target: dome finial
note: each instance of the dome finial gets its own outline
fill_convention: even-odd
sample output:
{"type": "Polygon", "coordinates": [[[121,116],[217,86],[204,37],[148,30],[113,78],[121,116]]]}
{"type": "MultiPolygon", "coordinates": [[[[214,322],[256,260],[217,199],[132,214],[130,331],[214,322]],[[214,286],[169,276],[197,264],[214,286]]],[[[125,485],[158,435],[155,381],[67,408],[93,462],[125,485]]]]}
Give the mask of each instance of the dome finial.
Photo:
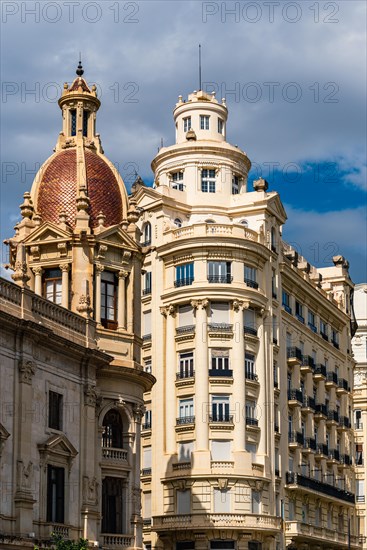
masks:
{"type": "Polygon", "coordinates": [[[81,52],[79,55],[79,62],[76,72],[76,73],[80,78],[84,73],[84,71],[82,67],[81,58],[81,52]]]}

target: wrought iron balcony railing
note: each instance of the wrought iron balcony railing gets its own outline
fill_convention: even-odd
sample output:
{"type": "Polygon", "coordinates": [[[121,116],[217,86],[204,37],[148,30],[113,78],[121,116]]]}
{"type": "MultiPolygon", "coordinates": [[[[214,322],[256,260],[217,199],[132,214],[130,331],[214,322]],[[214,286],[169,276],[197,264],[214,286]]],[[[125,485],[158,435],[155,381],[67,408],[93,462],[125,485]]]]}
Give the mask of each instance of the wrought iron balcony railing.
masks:
{"type": "Polygon", "coordinates": [[[184,416],[176,419],[176,424],[179,425],[194,424],[195,422],[195,416],[184,416]]]}
{"type": "Polygon", "coordinates": [[[292,472],[286,472],[286,483],[289,485],[296,485],[310,489],[316,492],[322,493],[327,495],[347,502],[354,503],[355,501],[355,496],[354,494],[334,486],[303,475],[292,472]]]}
{"type": "Polygon", "coordinates": [[[193,281],[194,281],[194,277],[188,277],[186,278],[181,278],[174,281],[174,286],[177,287],[192,285],[193,281]]]}
{"type": "Polygon", "coordinates": [[[259,285],[256,281],[249,279],[245,278],[244,281],[246,285],[247,286],[251,288],[258,289],[259,285]]]}
{"type": "Polygon", "coordinates": [[[209,377],[215,377],[232,378],[233,376],[233,370],[229,369],[209,369],[209,377]]]}
{"type": "Polygon", "coordinates": [[[302,350],[296,347],[288,347],[287,350],[287,359],[298,359],[301,363],[303,360],[302,350]]]}
{"type": "Polygon", "coordinates": [[[219,283],[228,284],[232,283],[233,277],[230,275],[209,275],[208,278],[208,282],[211,283],[219,283]]]}

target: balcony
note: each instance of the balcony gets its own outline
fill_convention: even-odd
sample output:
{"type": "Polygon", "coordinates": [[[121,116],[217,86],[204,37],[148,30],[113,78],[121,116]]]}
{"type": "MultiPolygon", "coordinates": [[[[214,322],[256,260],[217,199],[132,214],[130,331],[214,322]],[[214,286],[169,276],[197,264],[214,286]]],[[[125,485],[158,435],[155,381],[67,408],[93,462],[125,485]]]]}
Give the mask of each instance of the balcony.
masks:
{"type": "MultiPolygon", "coordinates": [[[[339,547],[341,548],[347,549],[349,544],[348,537],[348,533],[336,531],[335,529],[330,529],[326,527],[318,526],[308,523],[303,523],[299,521],[285,521],[285,532],[286,540],[297,542],[298,540],[302,543],[309,543],[310,548],[321,548],[321,543],[323,543],[322,548],[331,548],[330,543],[334,543],[332,547],[335,548],[339,547]]],[[[351,548],[354,550],[358,547],[358,537],[354,535],[350,535],[351,548]]]]}
{"type": "Polygon", "coordinates": [[[341,463],[346,466],[351,466],[352,464],[352,459],[350,455],[346,454],[342,455],[341,454],[340,461],[341,463]]]}
{"type": "Polygon", "coordinates": [[[144,343],[149,342],[152,340],[152,334],[146,334],[142,336],[143,340],[144,343]]]}
{"type": "Polygon", "coordinates": [[[229,337],[231,337],[233,333],[233,326],[232,324],[224,323],[208,323],[207,328],[208,326],[208,333],[211,335],[218,336],[218,335],[222,336],[223,335],[229,337]]]}
{"type": "Polygon", "coordinates": [[[302,363],[303,359],[302,353],[301,349],[300,349],[296,347],[288,347],[287,350],[287,360],[289,364],[295,363],[300,364],[302,363]]]}
{"type": "Polygon", "coordinates": [[[233,423],[233,415],[218,414],[216,415],[210,415],[209,418],[209,422],[212,423],[233,423]]]}
{"type": "Polygon", "coordinates": [[[341,430],[346,430],[351,428],[351,422],[349,418],[350,417],[342,416],[341,416],[339,420],[339,424],[338,428],[343,429],[341,430]]]}
{"type": "Polygon", "coordinates": [[[134,546],[134,537],[131,535],[107,534],[103,534],[101,535],[103,547],[105,547],[113,550],[123,548],[130,548],[134,546]]]}
{"type": "Polygon", "coordinates": [[[107,447],[102,447],[102,462],[105,463],[105,462],[119,464],[123,465],[127,465],[128,457],[128,451],[124,449],[119,448],[107,447]]]}
{"type": "Polygon", "coordinates": [[[317,326],[310,322],[309,321],[308,326],[312,332],[317,333],[317,326]]]}
{"type": "Polygon", "coordinates": [[[333,410],[329,410],[327,416],[327,423],[330,424],[334,423],[339,424],[339,414],[337,411],[333,410]]]}
{"type": "Polygon", "coordinates": [[[244,333],[245,335],[249,335],[257,337],[257,329],[253,327],[248,326],[244,326],[244,333]]]}
{"type": "Polygon", "coordinates": [[[232,276],[228,274],[229,275],[209,275],[207,279],[209,283],[224,284],[228,284],[232,283],[233,279],[233,277],[232,276]]]}
{"type": "Polygon", "coordinates": [[[339,461],[340,459],[340,452],[336,449],[329,449],[328,454],[327,460],[330,462],[339,461]]]}
{"type": "Polygon", "coordinates": [[[302,433],[301,432],[293,431],[288,433],[288,439],[289,445],[303,445],[304,443],[304,437],[302,433]]]}
{"type": "Polygon", "coordinates": [[[245,379],[251,381],[258,382],[258,375],[255,373],[251,371],[245,370],[245,379]]]}
{"type": "Polygon", "coordinates": [[[251,426],[258,427],[258,419],[251,417],[247,417],[246,415],[246,426],[251,426]]]}
{"type": "Polygon", "coordinates": [[[338,380],[338,384],[337,393],[342,394],[342,393],[346,393],[351,390],[350,389],[349,386],[348,381],[342,378],[339,378],[338,380]]]}
{"type": "Polygon", "coordinates": [[[329,341],[329,338],[327,334],[323,332],[320,331],[320,335],[325,341],[329,341]]]}
{"type": "Polygon", "coordinates": [[[184,416],[176,419],[176,425],[179,426],[191,425],[195,424],[195,416],[184,416]]]}
{"type": "Polygon", "coordinates": [[[174,285],[176,288],[179,287],[192,285],[193,281],[194,281],[194,277],[186,277],[188,278],[184,278],[178,279],[174,281],[174,285]]]}
{"type": "Polygon", "coordinates": [[[300,321],[303,325],[304,323],[304,317],[297,313],[296,312],[295,316],[299,322],[300,321]]]}
{"type": "Polygon", "coordinates": [[[288,406],[298,406],[302,404],[303,402],[303,395],[301,390],[294,389],[290,389],[289,391],[288,389],[288,406]]]}
{"type": "Polygon", "coordinates": [[[333,372],[327,372],[326,379],[326,385],[329,386],[335,384],[333,385],[338,385],[338,378],[337,373],[333,372]]]}
{"type": "Polygon", "coordinates": [[[257,282],[253,280],[245,278],[244,281],[246,285],[247,286],[254,289],[258,289],[259,286],[257,282]]]}
{"type": "Polygon", "coordinates": [[[186,370],[181,370],[181,371],[176,373],[176,380],[191,379],[193,379],[195,376],[195,372],[193,369],[190,369],[186,370]]]}
{"type": "Polygon", "coordinates": [[[199,513],[197,514],[163,515],[153,517],[153,530],[159,533],[166,531],[170,531],[175,532],[190,529],[198,529],[202,530],[215,529],[229,529],[241,531],[246,530],[255,530],[260,529],[269,533],[276,533],[280,531],[282,518],[265,514],[247,514],[215,513],[211,514],[199,513]]]}
{"type": "Polygon", "coordinates": [[[313,397],[305,396],[304,395],[302,405],[302,409],[309,409],[307,410],[315,411],[316,407],[315,400],[313,397]]]}
{"type": "Polygon", "coordinates": [[[301,371],[305,373],[313,372],[315,368],[315,363],[313,357],[309,356],[304,356],[303,359],[301,366],[301,371]]]}
{"type": "Polygon", "coordinates": [[[304,439],[304,449],[308,451],[316,451],[316,439],[314,438],[309,438],[309,437],[304,439]]]}
{"type": "Polygon", "coordinates": [[[141,476],[151,476],[152,472],[152,468],[151,467],[149,468],[143,468],[141,471],[141,476]]]}
{"type": "Polygon", "coordinates": [[[324,444],[317,444],[316,447],[316,452],[319,456],[320,455],[327,457],[329,453],[328,449],[328,445],[324,444]]]}
{"type": "Polygon", "coordinates": [[[184,461],[186,462],[181,462],[173,463],[172,466],[172,470],[175,471],[187,470],[191,469],[192,465],[190,460],[190,462],[188,462],[184,461]]]}
{"type": "Polygon", "coordinates": [[[195,325],[187,325],[185,326],[177,327],[176,330],[176,335],[179,336],[191,334],[194,334],[195,332],[195,325]]]}
{"type": "Polygon", "coordinates": [[[214,377],[229,378],[233,378],[233,370],[229,369],[209,369],[209,377],[214,377]]]}
{"type": "Polygon", "coordinates": [[[317,364],[315,367],[314,372],[314,376],[315,380],[326,378],[327,373],[326,368],[326,366],[322,364],[317,364]]]}
{"type": "Polygon", "coordinates": [[[292,315],[292,308],[287,304],[283,303],[282,306],[285,311],[291,315],[292,315]]]}
{"type": "Polygon", "coordinates": [[[328,409],[326,405],[324,404],[316,404],[315,407],[315,414],[320,415],[327,417],[328,415],[328,409]]]}
{"type": "Polygon", "coordinates": [[[292,472],[286,472],[286,484],[291,485],[300,486],[310,490],[330,496],[334,498],[342,500],[346,502],[353,503],[355,502],[355,495],[349,492],[334,486],[303,475],[292,472]]]}

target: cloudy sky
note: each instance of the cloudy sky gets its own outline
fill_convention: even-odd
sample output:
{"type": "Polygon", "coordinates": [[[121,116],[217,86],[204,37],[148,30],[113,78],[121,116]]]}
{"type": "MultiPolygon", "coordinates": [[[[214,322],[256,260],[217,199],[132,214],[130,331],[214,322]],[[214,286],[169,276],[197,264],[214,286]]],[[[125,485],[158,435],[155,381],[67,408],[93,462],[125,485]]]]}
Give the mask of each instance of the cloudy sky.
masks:
{"type": "MultiPolygon", "coordinates": [[[[174,139],[172,110],[179,94],[184,96],[198,88],[197,45],[202,43],[204,88],[226,98],[229,109],[228,140],[246,151],[253,164],[249,179],[251,184],[260,174],[269,181],[270,189],[279,191],[288,214],[283,236],[316,266],[328,266],[334,254],[343,254],[351,263],[351,276],[356,283],[367,280],[366,215],[366,5],[365,1],[254,1],[250,2],[182,1],[69,1],[17,2],[4,0],[1,5],[2,25],[1,63],[2,73],[2,168],[0,217],[2,239],[13,235],[23,193],[30,189],[37,167],[51,154],[61,127],[61,114],[57,102],[63,83],[73,80],[80,50],[87,82],[97,84],[102,102],[98,118],[98,127],[106,155],[118,166],[127,186],[136,170],[148,184],[152,182],[150,163],[161,141],[168,146],[174,139]]],[[[6,263],[6,252],[3,248],[2,261],[6,263]]]]}

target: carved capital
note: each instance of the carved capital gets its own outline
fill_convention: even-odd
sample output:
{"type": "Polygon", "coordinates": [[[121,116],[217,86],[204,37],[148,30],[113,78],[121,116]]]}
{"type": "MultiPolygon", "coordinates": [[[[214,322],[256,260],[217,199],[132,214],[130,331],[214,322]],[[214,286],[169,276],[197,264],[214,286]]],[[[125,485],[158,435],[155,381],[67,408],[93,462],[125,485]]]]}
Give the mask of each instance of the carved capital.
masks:
{"type": "Polygon", "coordinates": [[[118,273],[118,278],[120,279],[124,279],[128,277],[129,276],[129,272],[125,270],[120,270],[118,273]]]}
{"type": "Polygon", "coordinates": [[[97,273],[102,273],[104,270],[104,266],[102,264],[96,263],[95,265],[95,269],[97,273]]]}
{"type": "Polygon", "coordinates": [[[34,375],[36,371],[36,364],[32,361],[26,361],[22,359],[20,359],[18,364],[18,368],[20,376],[20,382],[28,384],[32,384],[32,378],[34,375]]]}
{"type": "Polygon", "coordinates": [[[41,267],[36,267],[32,268],[33,273],[37,276],[41,276],[43,272],[43,268],[41,267]]]}
{"type": "Polygon", "coordinates": [[[68,272],[70,269],[70,264],[66,263],[62,264],[60,264],[59,267],[62,272],[68,272]]]}
{"type": "Polygon", "coordinates": [[[237,312],[241,310],[243,307],[243,302],[238,300],[233,300],[232,304],[233,308],[233,310],[237,312]]]}
{"type": "Polygon", "coordinates": [[[144,405],[138,405],[138,404],[134,406],[133,409],[134,418],[136,422],[140,423],[145,413],[146,409],[144,405]]]}
{"type": "Polygon", "coordinates": [[[96,405],[98,395],[96,390],[96,386],[91,384],[85,384],[84,389],[84,401],[85,405],[87,405],[95,407],[96,405]]]}
{"type": "Polygon", "coordinates": [[[89,314],[92,312],[91,302],[91,299],[89,295],[81,295],[80,297],[78,306],[76,308],[79,313],[84,314],[82,313],[89,314]]]}
{"type": "Polygon", "coordinates": [[[160,307],[160,311],[163,316],[166,317],[170,314],[173,318],[175,316],[176,312],[177,309],[175,305],[171,304],[169,305],[160,307]]]}

